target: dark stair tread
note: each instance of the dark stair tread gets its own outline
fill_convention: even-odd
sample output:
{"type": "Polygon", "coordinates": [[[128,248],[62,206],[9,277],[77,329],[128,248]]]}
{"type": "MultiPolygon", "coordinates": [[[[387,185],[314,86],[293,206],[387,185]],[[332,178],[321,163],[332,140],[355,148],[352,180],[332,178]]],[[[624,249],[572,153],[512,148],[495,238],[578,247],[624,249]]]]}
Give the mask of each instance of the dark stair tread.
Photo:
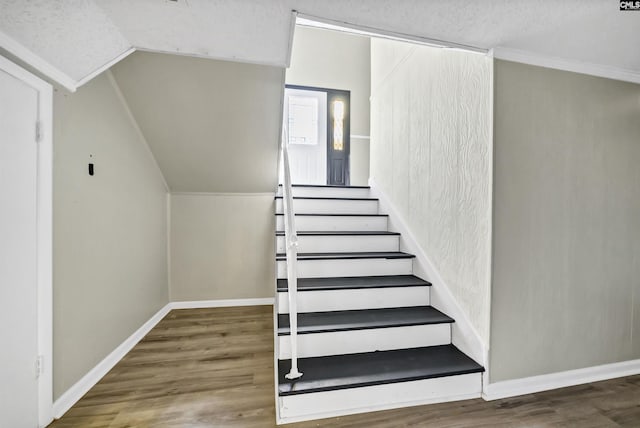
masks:
{"type": "MultiPolygon", "coordinates": [[[[337,259],[347,259],[374,258],[397,259],[415,258],[415,255],[402,252],[346,252],[338,253],[298,253],[297,260],[314,260],[337,259]]],[[[283,253],[276,253],[276,260],[285,260],[287,255],[283,253]]]]}
{"type": "MultiPolygon", "coordinates": [[[[325,216],[334,217],[338,216],[355,217],[388,217],[388,214],[363,214],[341,213],[295,213],[295,216],[325,216]]],[[[275,213],[276,216],[283,216],[285,213],[275,213]]]]}
{"type": "MultiPolygon", "coordinates": [[[[378,201],[379,199],[378,198],[360,197],[324,197],[298,196],[294,196],[293,198],[294,200],[299,199],[323,200],[355,200],[374,201],[378,201]]],[[[284,197],[282,196],[276,196],[273,198],[277,199],[281,199],[284,197]]]]}
{"type": "MultiPolygon", "coordinates": [[[[348,188],[359,189],[368,189],[371,187],[369,186],[355,186],[327,185],[303,184],[292,184],[292,187],[301,187],[322,188],[345,188],[350,189],[348,188]]],[[[282,183],[277,186],[282,187],[282,183]]]]}
{"type": "MultiPolygon", "coordinates": [[[[352,289],[375,288],[407,287],[410,286],[431,286],[431,283],[413,275],[390,275],[388,276],[373,276],[351,277],[304,278],[298,278],[298,291],[312,291],[331,290],[352,289]]],[[[288,282],[287,279],[277,279],[277,289],[282,292],[287,291],[288,282]]]]}
{"type": "Polygon", "coordinates": [[[280,396],[335,390],[418,380],[482,372],[485,369],[452,345],[437,346],[395,350],[298,359],[298,366],[303,375],[300,379],[289,380],[284,377],[290,370],[291,360],[282,360],[278,362],[279,380],[278,390],[280,396]]]}
{"type": "MultiPolygon", "coordinates": [[[[409,307],[339,311],[303,313],[298,313],[298,334],[318,333],[379,328],[400,327],[433,324],[452,323],[454,320],[431,306],[420,306],[418,307],[409,307]]],[[[290,335],[289,320],[289,314],[278,314],[278,335],[290,335]]]]}
{"type": "MultiPolygon", "coordinates": [[[[380,235],[387,236],[398,236],[401,234],[397,232],[383,231],[297,231],[297,236],[324,236],[328,235],[333,236],[369,236],[367,235],[376,236],[380,235]]],[[[277,231],[275,236],[284,236],[286,232],[282,231],[277,231]]]]}

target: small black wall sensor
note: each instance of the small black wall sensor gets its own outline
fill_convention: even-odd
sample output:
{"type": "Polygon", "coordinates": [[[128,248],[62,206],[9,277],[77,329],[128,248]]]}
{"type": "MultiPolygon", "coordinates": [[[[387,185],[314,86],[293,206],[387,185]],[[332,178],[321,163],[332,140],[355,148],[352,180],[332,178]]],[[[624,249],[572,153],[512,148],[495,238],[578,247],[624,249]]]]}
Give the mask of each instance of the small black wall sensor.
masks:
{"type": "Polygon", "coordinates": [[[94,170],[93,155],[91,154],[89,154],[90,162],[88,165],[88,172],[90,176],[93,176],[94,174],[94,170]]]}

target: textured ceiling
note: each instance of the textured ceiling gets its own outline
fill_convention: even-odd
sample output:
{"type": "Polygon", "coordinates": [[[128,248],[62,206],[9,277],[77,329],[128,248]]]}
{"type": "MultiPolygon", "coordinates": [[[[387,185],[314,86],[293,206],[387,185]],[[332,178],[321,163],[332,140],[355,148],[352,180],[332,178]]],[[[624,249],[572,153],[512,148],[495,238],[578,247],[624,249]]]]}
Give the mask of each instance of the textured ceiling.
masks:
{"type": "Polygon", "coordinates": [[[79,81],[130,48],[131,44],[121,33],[111,19],[94,3],[88,0],[62,0],[58,1],[44,0],[0,0],[0,30],[37,55],[63,72],[73,80],[79,81]]]}
{"type": "Polygon", "coordinates": [[[277,65],[286,64],[289,39],[291,10],[297,10],[303,14],[375,28],[489,49],[501,47],[533,54],[627,70],[640,74],[640,50],[633,47],[640,36],[640,13],[619,11],[619,3],[615,0],[448,0],[436,1],[414,0],[154,0],[0,0],[0,30],[36,53],[76,80],[88,75],[132,46],[140,49],[277,65]]]}

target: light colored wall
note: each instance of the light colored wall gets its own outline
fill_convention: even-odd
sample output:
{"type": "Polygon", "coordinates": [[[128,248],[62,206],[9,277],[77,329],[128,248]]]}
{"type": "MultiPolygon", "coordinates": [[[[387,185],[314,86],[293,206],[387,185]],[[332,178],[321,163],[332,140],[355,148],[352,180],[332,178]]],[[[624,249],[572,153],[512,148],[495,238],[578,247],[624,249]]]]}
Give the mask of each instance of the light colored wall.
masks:
{"type": "Polygon", "coordinates": [[[640,85],[502,61],[495,62],[495,149],[493,266],[490,382],[512,379],[640,358],[640,226],[640,85]]]}
{"type": "Polygon", "coordinates": [[[171,301],[178,301],[273,297],[275,276],[275,223],[273,194],[171,194],[171,301]]]}
{"type": "Polygon", "coordinates": [[[72,94],[58,89],[54,98],[54,327],[54,398],[58,397],[168,302],[166,190],[162,177],[149,151],[128,115],[116,88],[107,75],[101,75],[72,94]],[[95,176],[89,176],[87,170],[91,158],[95,165],[95,176]]]}
{"type": "MultiPolygon", "coordinates": [[[[371,65],[370,56],[370,38],[331,31],[297,26],[295,32],[292,49],[291,64],[286,73],[286,83],[289,84],[347,90],[351,91],[351,135],[370,136],[370,109],[369,105],[371,65]]],[[[369,140],[365,138],[351,138],[351,185],[366,185],[369,177],[369,140]]]]}
{"type": "Polygon", "coordinates": [[[113,73],[160,165],[172,192],[272,192],[277,184],[276,169],[281,126],[284,73],[283,68],[153,53],[136,52],[114,66],[113,73]]]}
{"type": "Polygon", "coordinates": [[[488,344],[489,332],[490,204],[491,122],[490,99],[491,77],[491,61],[485,56],[383,40],[373,39],[371,47],[372,65],[371,128],[371,174],[376,184],[393,203],[423,249],[482,339],[488,344]]]}

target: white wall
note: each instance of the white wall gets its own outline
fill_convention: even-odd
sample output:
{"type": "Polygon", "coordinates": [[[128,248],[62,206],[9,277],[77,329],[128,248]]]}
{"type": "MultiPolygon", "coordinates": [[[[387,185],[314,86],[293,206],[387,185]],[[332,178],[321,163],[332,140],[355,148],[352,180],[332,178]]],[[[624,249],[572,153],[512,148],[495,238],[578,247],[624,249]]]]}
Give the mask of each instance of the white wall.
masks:
{"type": "Polygon", "coordinates": [[[56,91],[54,99],[54,358],[54,399],[62,394],[168,302],[166,188],[161,174],[118,94],[116,85],[104,74],[72,94],[60,89],[56,91]],[[95,163],[95,176],[88,176],[88,162],[95,163]]]}
{"type": "MultiPolygon", "coordinates": [[[[351,134],[368,137],[370,126],[370,111],[369,104],[371,67],[370,56],[370,38],[337,32],[297,26],[295,30],[290,67],[286,73],[286,83],[290,84],[351,91],[351,134]]],[[[351,185],[366,185],[369,177],[369,140],[365,138],[352,138],[350,158],[351,178],[351,185]]]]}
{"type": "Polygon", "coordinates": [[[171,194],[171,283],[170,296],[172,301],[210,300],[227,299],[273,297],[275,276],[275,222],[273,194],[179,194],[171,194]]]}
{"type": "Polygon", "coordinates": [[[422,248],[430,259],[485,344],[489,340],[490,272],[491,144],[491,60],[485,56],[377,39],[373,39],[371,48],[372,66],[371,120],[371,174],[376,184],[395,206],[422,248]]]}

